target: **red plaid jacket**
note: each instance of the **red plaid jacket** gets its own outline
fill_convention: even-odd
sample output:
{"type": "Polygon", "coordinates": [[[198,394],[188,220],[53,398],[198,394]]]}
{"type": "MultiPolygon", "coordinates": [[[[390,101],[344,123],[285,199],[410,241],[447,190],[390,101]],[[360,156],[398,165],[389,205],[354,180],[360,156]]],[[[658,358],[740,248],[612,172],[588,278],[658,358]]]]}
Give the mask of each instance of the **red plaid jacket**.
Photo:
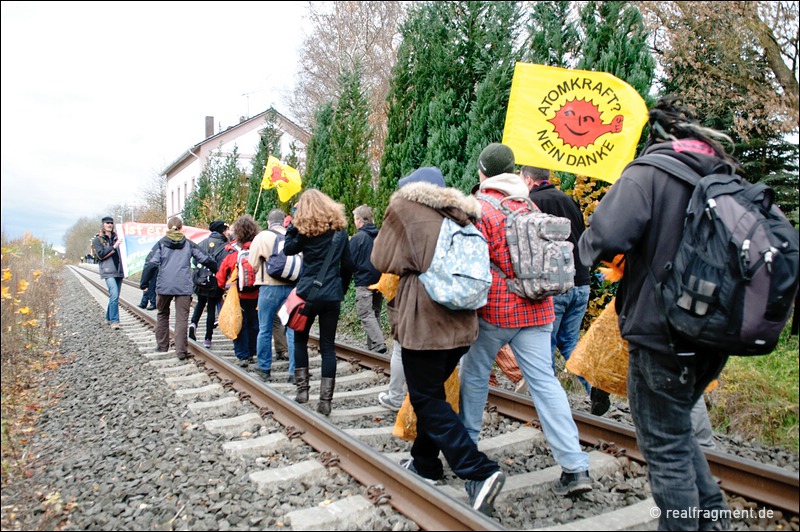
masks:
{"type": "MultiPolygon", "coordinates": [[[[544,325],[553,322],[555,318],[551,296],[537,301],[518,296],[508,291],[505,280],[492,268],[492,285],[489,292],[487,304],[478,311],[479,317],[498,327],[505,328],[515,328],[544,325]]],[[[478,198],[481,204],[482,212],[481,219],[476,225],[488,240],[490,259],[493,265],[499,267],[507,277],[513,278],[513,271],[505,231],[506,215],[487,202],[478,198]]],[[[480,192],[501,200],[505,195],[501,192],[490,188],[480,192]]],[[[523,203],[514,201],[510,206],[518,209],[523,203]]]]}

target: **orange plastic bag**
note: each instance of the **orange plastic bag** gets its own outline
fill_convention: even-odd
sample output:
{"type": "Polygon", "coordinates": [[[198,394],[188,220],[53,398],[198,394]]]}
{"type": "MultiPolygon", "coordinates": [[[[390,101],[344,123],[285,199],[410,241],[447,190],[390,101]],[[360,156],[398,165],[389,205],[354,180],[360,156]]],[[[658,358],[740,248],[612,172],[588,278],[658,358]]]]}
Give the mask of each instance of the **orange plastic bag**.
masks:
{"type": "MultiPolygon", "coordinates": [[[[409,441],[414,441],[417,434],[416,426],[417,422],[417,418],[410,401],[409,395],[407,393],[396,419],[393,435],[402,439],[409,441]]],[[[459,413],[459,395],[460,383],[458,375],[458,368],[456,368],[444,384],[445,389],[446,399],[456,413],[459,413]]]]}

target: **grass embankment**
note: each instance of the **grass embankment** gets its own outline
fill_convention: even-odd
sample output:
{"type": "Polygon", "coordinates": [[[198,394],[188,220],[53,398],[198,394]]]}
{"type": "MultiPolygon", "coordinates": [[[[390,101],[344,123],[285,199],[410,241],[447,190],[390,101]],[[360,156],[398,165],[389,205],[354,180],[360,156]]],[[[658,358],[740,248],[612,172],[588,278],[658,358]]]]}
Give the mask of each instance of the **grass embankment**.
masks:
{"type": "Polygon", "coordinates": [[[795,452],[799,452],[798,417],[798,345],[798,335],[789,335],[790,328],[787,324],[776,350],[767,356],[745,357],[731,357],[721,375],[719,388],[708,395],[709,413],[716,431],[732,434],[738,434],[749,439],[754,439],[765,445],[783,447],[795,452]]]}

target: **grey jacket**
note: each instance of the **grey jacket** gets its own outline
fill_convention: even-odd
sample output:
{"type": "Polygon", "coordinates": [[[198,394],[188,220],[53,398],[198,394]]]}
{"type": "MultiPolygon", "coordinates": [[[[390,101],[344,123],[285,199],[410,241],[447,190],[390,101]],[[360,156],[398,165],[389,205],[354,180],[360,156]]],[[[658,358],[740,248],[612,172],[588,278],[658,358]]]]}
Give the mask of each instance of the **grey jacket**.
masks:
{"type": "Polygon", "coordinates": [[[119,248],[113,248],[118,239],[117,233],[113,231],[110,237],[101,232],[96,235],[92,242],[92,246],[95,253],[100,259],[98,267],[101,279],[114,278],[121,278],[125,277],[123,265],[119,252],[119,248]]]}
{"type": "MultiPolygon", "coordinates": [[[[205,254],[198,246],[184,237],[179,241],[175,241],[166,236],[160,240],[147,264],[153,264],[158,266],[158,277],[155,292],[159,295],[193,295],[194,287],[191,264],[193,258],[213,272],[217,272],[217,265],[214,259],[205,254]]],[[[155,273],[153,268],[147,269],[147,273],[155,273]]]]}

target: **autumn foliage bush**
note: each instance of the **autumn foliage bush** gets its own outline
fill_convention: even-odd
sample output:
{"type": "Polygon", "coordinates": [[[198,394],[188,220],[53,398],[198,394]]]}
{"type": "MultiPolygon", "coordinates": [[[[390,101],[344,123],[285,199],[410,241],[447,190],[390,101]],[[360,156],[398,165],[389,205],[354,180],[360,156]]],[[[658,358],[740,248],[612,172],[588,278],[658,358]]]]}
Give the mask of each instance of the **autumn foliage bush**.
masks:
{"type": "Polygon", "coordinates": [[[0,338],[0,353],[2,376],[2,485],[4,486],[16,475],[25,474],[25,446],[33,430],[32,426],[43,404],[47,401],[38,385],[46,369],[58,363],[57,342],[55,336],[56,295],[60,284],[57,271],[64,265],[40,241],[27,234],[20,239],[10,242],[2,241],[2,334],[0,338]]]}

